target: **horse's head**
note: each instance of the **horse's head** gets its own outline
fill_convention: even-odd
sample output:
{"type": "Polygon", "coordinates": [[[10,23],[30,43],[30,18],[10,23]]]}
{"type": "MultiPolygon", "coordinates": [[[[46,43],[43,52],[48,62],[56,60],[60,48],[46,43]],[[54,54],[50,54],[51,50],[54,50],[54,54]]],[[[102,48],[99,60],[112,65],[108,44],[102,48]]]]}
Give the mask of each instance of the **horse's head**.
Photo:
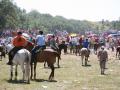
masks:
{"type": "Polygon", "coordinates": [[[33,43],[28,41],[27,45],[25,46],[25,50],[26,49],[31,52],[31,51],[34,47],[34,44],[33,43]]]}

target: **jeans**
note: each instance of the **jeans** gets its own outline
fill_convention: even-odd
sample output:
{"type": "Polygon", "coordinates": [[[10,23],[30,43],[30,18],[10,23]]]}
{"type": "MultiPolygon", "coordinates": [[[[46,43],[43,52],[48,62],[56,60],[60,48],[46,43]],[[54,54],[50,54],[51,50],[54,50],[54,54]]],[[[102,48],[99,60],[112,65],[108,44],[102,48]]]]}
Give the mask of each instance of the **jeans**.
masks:
{"type": "Polygon", "coordinates": [[[33,48],[31,52],[32,56],[32,59],[34,59],[36,54],[37,54],[37,50],[41,50],[39,51],[46,49],[46,46],[44,45],[42,46],[37,46],[33,48]]]}

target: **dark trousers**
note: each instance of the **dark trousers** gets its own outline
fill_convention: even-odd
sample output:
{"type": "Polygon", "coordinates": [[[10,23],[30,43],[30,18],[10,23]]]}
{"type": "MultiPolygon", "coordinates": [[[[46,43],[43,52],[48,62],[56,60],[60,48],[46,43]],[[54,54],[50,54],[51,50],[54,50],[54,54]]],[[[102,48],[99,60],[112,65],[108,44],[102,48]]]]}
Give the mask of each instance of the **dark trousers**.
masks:
{"type": "Polygon", "coordinates": [[[14,47],[8,54],[9,58],[9,61],[13,61],[12,60],[17,52],[24,47],[22,46],[18,47],[14,47]]]}
{"type": "Polygon", "coordinates": [[[31,53],[32,55],[32,59],[34,59],[37,52],[37,50],[43,51],[42,50],[46,49],[46,45],[42,45],[44,46],[37,46],[33,48],[31,53]]]}

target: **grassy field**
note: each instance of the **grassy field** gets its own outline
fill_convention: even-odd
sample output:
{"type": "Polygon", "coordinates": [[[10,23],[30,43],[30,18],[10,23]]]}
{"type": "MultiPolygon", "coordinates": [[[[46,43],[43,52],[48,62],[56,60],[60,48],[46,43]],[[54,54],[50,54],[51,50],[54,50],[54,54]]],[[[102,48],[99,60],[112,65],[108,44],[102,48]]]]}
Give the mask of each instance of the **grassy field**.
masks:
{"type": "MultiPolygon", "coordinates": [[[[109,60],[107,63],[106,75],[100,75],[99,63],[97,58],[96,55],[92,54],[90,55],[89,62],[89,66],[85,67],[81,66],[81,63],[80,56],[77,56],[68,54],[66,55],[62,54],[62,59],[60,62],[61,68],[56,68],[55,71],[55,80],[54,82],[50,82],[48,81],[48,77],[50,73],[50,69],[46,68],[45,70],[43,67],[43,63],[39,63],[37,67],[37,80],[33,81],[31,81],[31,84],[29,84],[21,83],[20,80],[22,79],[22,73],[20,68],[19,66],[18,79],[19,81],[17,82],[10,82],[8,81],[10,76],[10,68],[7,64],[6,66],[7,58],[6,58],[2,61],[0,61],[0,90],[120,90],[120,60],[116,59],[115,54],[115,52],[113,52],[109,51],[109,60]]],[[[55,65],[56,67],[56,64],[55,65]]]]}

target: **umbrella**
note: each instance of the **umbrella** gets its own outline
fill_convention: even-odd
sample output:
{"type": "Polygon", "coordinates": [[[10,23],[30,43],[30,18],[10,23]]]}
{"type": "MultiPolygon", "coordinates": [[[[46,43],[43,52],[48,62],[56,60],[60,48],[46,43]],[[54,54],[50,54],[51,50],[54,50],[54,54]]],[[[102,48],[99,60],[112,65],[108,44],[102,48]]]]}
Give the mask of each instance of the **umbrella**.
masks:
{"type": "Polygon", "coordinates": [[[69,35],[74,37],[75,36],[77,36],[77,34],[73,33],[71,34],[69,35]]]}

